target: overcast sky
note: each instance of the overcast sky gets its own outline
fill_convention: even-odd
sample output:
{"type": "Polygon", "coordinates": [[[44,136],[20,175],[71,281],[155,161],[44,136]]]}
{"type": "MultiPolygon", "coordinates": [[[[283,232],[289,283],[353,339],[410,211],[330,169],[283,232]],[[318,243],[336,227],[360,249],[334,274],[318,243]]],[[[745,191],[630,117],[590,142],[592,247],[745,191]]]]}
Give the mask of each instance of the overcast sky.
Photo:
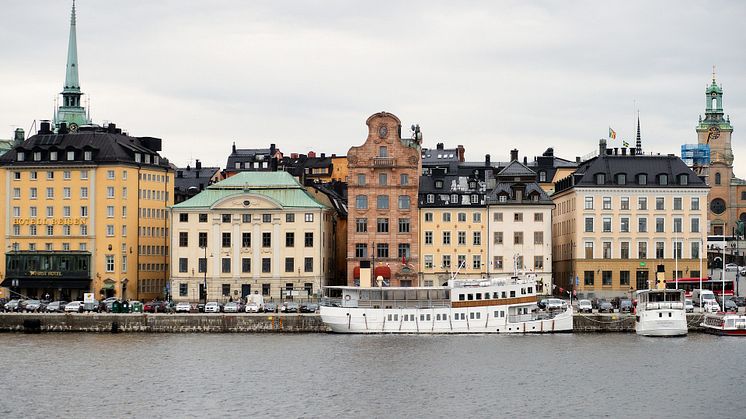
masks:
{"type": "MultiPolygon", "coordinates": [[[[504,1],[467,2],[409,1],[252,1],[130,0],[121,2],[84,0],[77,1],[77,32],[81,89],[90,100],[94,123],[114,122],[132,135],[163,138],[163,155],[181,167],[199,158],[206,165],[224,166],[234,140],[238,148],[259,148],[275,142],[284,153],[314,151],[341,154],[365,141],[367,116],[385,109],[401,118],[406,136],[412,123],[421,124],[425,146],[464,144],[467,160],[481,160],[487,152],[496,160],[508,160],[510,147],[531,158],[553,146],[557,155],[571,159],[592,152],[611,126],[618,134],[616,146],[624,139],[634,142],[636,110],[640,110],[644,150],[679,155],[681,143],[696,143],[695,125],[705,106],[704,91],[711,78],[713,63],[724,89],[724,107],[733,124],[736,174],[745,178],[746,172],[746,93],[746,2],[736,1],[556,1],[552,2],[504,1]]],[[[54,99],[63,86],[71,2],[62,0],[4,1],[2,8],[0,78],[0,138],[10,138],[15,126],[28,130],[34,120],[52,119],[54,99]]]]}

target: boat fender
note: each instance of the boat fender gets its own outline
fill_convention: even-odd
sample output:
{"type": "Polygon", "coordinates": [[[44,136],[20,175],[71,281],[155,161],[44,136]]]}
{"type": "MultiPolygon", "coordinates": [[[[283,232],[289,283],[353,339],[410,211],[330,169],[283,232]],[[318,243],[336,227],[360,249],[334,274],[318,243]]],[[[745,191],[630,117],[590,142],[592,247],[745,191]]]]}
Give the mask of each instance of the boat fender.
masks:
{"type": "Polygon", "coordinates": [[[351,296],[349,295],[345,295],[344,299],[347,301],[349,301],[351,298],[351,296]]]}

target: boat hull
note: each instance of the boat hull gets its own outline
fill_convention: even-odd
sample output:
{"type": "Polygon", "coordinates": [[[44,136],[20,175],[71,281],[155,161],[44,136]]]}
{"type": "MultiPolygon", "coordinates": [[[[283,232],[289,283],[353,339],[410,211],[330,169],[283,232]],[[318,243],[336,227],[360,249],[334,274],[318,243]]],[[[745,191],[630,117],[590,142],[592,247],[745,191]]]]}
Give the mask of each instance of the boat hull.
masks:
{"type": "Polygon", "coordinates": [[[663,320],[650,319],[637,321],[635,326],[636,334],[644,336],[656,336],[663,337],[684,336],[688,334],[688,328],[685,316],[684,318],[671,320],[667,319],[663,320]]]}
{"type": "Polygon", "coordinates": [[[522,319],[518,321],[508,321],[507,317],[494,316],[495,311],[507,308],[485,307],[468,311],[449,308],[413,309],[375,309],[335,307],[321,306],[320,311],[321,319],[329,328],[331,332],[338,333],[371,334],[453,334],[518,333],[548,333],[571,332],[573,328],[573,318],[571,308],[550,318],[530,319],[522,319]],[[466,314],[463,320],[455,314],[466,314]]]}

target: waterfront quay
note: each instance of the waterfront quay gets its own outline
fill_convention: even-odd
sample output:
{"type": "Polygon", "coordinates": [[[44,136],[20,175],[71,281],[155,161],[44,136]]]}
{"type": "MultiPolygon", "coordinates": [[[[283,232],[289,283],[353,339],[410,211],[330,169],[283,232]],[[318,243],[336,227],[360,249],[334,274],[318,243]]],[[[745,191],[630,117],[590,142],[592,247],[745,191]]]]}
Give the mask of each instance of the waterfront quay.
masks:
{"type": "MultiPolygon", "coordinates": [[[[242,313],[236,314],[158,314],[140,313],[122,314],[100,313],[3,313],[0,316],[0,332],[22,332],[26,333],[59,332],[130,333],[325,333],[330,332],[318,314],[293,314],[279,313],[261,314],[242,313]]],[[[573,320],[575,333],[635,333],[634,315],[614,313],[610,314],[582,314],[576,313],[573,320]]],[[[687,318],[690,332],[701,332],[702,313],[688,313],[687,318]]]]}

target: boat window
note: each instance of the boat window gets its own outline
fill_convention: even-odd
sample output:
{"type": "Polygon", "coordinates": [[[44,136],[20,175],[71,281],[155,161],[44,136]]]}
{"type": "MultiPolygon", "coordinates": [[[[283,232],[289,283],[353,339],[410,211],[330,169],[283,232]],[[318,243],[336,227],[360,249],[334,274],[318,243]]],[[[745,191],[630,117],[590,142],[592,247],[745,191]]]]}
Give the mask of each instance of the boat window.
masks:
{"type": "Polygon", "coordinates": [[[392,321],[392,314],[388,314],[387,319],[388,321],[392,321]]]}
{"type": "Polygon", "coordinates": [[[465,294],[459,294],[459,301],[464,301],[465,299],[465,294]]]}
{"type": "Polygon", "coordinates": [[[420,321],[424,321],[425,320],[424,316],[425,318],[424,314],[420,314],[420,321]]]}
{"type": "Polygon", "coordinates": [[[431,315],[429,314],[426,315],[426,320],[429,321],[431,320],[431,315]]]}
{"type": "Polygon", "coordinates": [[[494,317],[497,318],[499,317],[499,311],[495,311],[494,313],[494,317]]]}
{"type": "Polygon", "coordinates": [[[481,300],[482,294],[480,293],[476,293],[476,300],[481,300]]]}
{"type": "Polygon", "coordinates": [[[505,317],[505,312],[503,311],[500,312],[500,317],[505,317]]]}
{"type": "Polygon", "coordinates": [[[511,298],[515,297],[516,293],[515,295],[515,290],[511,290],[510,292],[510,296],[511,298]]]}
{"type": "Polygon", "coordinates": [[[669,314],[669,317],[672,317],[672,312],[667,313],[669,314]]]}
{"type": "Polygon", "coordinates": [[[436,314],[436,320],[440,320],[440,314],[436,314]]]}
{"type": "Polygon", "coordinates": [[[501,296],[501,298],[506,298],[506,292],[504,291],[502,291],[501,296]]]}
{"type": "Polygon", "coordinates": [[[662,318],[662,312],[657,313],[660,315],[658,316],[662,318]]]}
{"type": "Polygon", "coordinates": [[[394,314],[394,321],[398,321],[398,314],[394,314]]]}
{"type": "Polygon", "coordinates": [[[448,320],[448,315],[446,314],[444,314],[442,318],[444,320],[448,320]]]}
{"type": "Polygon", "coordinates": [[[473,294],[469,293],[467,299],[470,301],[472,301],[474,298],[473,294]]]}
{"type": "Polygon", "coordinates": [[[476,312],[475,317],[476,315],[476,319],[480,319],[481,318],[481,314],[480,312],[476,312]]]}
{"type": "Polygon", "coordinates": [[[497,299],[499,298],[499,294],[498,292],[494,292],[493,295],[493,299],[497,299]]]}
{"type": "Polygon", "coordinates": [[[474,314],[476,313],[472,312],[471,312],[469,317],[471,318],[469,319],[474,319],[474,314]]]}
{"type": "Polygon", "coordinates": [[[528,287],[528,292],[529,294],[533,293],[533,291],[532,287],[528,287]]]}

